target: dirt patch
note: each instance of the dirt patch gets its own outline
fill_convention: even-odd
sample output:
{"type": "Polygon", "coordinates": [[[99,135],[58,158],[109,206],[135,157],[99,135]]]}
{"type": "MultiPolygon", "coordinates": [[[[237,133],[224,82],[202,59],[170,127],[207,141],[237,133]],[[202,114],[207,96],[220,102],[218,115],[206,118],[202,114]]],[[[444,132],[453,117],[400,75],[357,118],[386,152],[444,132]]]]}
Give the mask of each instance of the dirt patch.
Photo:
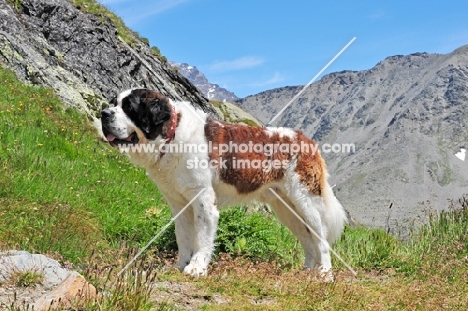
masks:
{"type": "Polygon", "coordinates": [[[219,294],[209,294],[204,290],[196,287],[195,284],[187,282],[177,282],[165,281],[163,282],[157,282],[153,283],[153,289],[151,297],[151,300],[159,304],[164,304],[171,305],[179,309],[186,310],[199,310],[202,306],[207,305],[215,304],[217,305],[231,302],[230,297],[225,297],[219,294]]]}
{"type": "Polygon", "coordinates": [[[17,307],[26,306],[33,303],[43,295],[49,291],[49,289],[42,285],[37,285],[32,288],[21,288],[10,286],[4,285],[0,285],[0,310],[6,310],[13,305],[17,307]]]}

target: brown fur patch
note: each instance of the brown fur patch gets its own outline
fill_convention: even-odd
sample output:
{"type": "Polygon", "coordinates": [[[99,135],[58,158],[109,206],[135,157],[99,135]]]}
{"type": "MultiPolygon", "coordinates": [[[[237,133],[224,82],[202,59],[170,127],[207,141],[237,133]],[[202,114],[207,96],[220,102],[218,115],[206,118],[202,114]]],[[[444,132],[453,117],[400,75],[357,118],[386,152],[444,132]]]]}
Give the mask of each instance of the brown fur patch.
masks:
{"type": "MultiPolygon", "coordinates": [[[[312,194],[317,195],[321,195],[326,179],[326,165],[317,148],[315,152],[313,150],[309,150],[309,152],[303,152],[299,154],[295,172],[299,175],[301,183],[307,187],[312,194]]],[[[302,141],[317,147],[316,143],[303,135],[302,132],[298,132],[297,139],[298,141],[302,141]]]]}
{"type": "Polygon", "coordinates": [[[309,153],[294,152],[279,149],[274,152],[255,152],[254,144],[267,145],[287,145],[305,143],[315,145],[313,141],[307,138],[300,132],[296,132],[296,137],[281,136],[278,132],[267,133],[267,128],[262,128],[229,124],[212,120],[208,120],[205,126],[205,134],[208,141],[212,143],[212,149],[209,155],[211,161],[217,161],[220,179],[224,182],[234,186],[240,194],[250,193],[269,183],[283,179],[285,174],[285,168],[290,166],[293,159],[297,159],[296,171],[300,177],[300,181],[314,194],[320,195],[324,177],[324,162],[318,153],[309,152],[309,153]],[[221,150],[221,144],[238,146],[242,144],[250,146],[248,152],[242,152],[234,147],[227,151],[221,150]]]}

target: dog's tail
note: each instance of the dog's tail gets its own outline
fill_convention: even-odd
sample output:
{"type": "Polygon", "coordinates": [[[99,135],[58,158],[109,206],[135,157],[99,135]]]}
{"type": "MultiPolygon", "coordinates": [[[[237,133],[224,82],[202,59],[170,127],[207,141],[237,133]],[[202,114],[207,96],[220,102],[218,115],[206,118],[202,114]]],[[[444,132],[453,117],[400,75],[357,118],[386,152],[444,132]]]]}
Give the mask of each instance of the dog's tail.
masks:
{"type": "Polygon", "coordinates": [[[330,245],[334,243],[340,236],[343,230],[346,223],[348,223],[348,218],[346,213],[343,207],[334,194],[332,189],[326,180],[325,184],[322,190],[322,197],[324,205],[325,205],[323,215],[322,214],[324,224],[326,229],[325,232],[327,241],[330,245]]]}

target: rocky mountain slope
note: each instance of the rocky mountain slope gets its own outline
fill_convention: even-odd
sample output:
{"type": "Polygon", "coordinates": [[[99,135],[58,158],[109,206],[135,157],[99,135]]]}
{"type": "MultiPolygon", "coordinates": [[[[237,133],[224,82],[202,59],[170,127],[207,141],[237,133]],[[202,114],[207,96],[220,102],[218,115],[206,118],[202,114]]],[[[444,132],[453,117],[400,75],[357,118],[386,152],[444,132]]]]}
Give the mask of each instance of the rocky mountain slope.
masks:
{"type": "Polygon", "coordinates": [[[198,70],[197,67],[184,63],[179,63],[168,61],[172,66],[176,67],[178,71],[200,90],[204,95],[206,97],[211,100],[217,100],[225,102],[231,102],[239,98],[233,93],[223,88],[216,84],[210,83],[203,73],[198,70]]]}
{"type": "Polygon", "coordinates": [[[67,0],[30,0],[14,1],[0,0],[0,65],[10,68],[25,82],[54,88],[66,105],[76,108],[93,117],[117,92],[133,87],[146,87],[154,89],[171,98],[187,100],[209,112],[215,113],[213,108],[199,91],[185,78],[164,61],[155,56],[150,47],[134,33],[130,32],[129,39],[121,40],[116,27],[111,19],[103,13],[95,14],[86,13],[89,6],[99,6],[91,2],[82,4],[80,10],[67,0]]]}
{"type": "MultiPolygon", "coordinates": [[[[446,55],[420,53],[404,56],[394,56],[386,58],[371,69],[357,72],[347,71],[329,74],[310,86],[273,124],[277,126],[288,126],[301,130],[320,144],[337,144],[334,151],[346,151],[346,145],[341,148],[342,144],[354,144],[355,152],[322,152],[327,161],[337,196],[356,218],[364,224],[385,227],[411,226],[413,222],[424,219],[424,210],[430,207],[448,206],[447,199],[456,199],[468,191],[468,158],[464,161],[454,155],[468,145],[468,46],[464,46],[446,55]]],[[[271,90],[236,101],[239,105],[266,124],[303,86],[296,86],[271,90]]]]}

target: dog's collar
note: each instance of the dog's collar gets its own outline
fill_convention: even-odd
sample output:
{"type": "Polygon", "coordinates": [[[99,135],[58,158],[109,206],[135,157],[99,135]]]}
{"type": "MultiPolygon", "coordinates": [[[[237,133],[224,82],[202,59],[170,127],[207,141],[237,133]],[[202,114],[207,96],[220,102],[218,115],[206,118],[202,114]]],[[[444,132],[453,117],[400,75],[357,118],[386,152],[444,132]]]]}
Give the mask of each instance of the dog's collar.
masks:
{"type": "MultiPolygon", "coordinates": [[[[171,105],[171,125],[167,135],[167,137],[165,141],[164,146],[168,144],[173,140],[175,136],[175,132],[177,125],[178,118],[177,114],[173,105],[171,105]]],[[[166,148],[163,148],[160,152],[160,158],[165,154],[164,149],[166,148]]]]}

